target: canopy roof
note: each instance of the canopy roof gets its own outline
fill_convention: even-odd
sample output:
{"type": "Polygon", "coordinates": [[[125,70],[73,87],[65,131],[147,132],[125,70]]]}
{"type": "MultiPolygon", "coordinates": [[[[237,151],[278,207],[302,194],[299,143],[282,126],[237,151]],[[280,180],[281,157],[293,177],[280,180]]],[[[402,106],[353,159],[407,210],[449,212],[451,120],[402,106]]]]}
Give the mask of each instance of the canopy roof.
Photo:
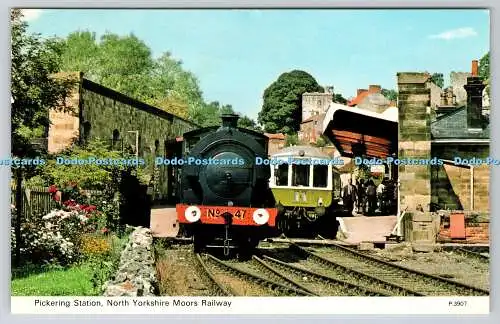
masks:
{"type": "Polygon", "coordinates": [[[385,158],[390,155],[397,154],[398,142],[398,111],[396,107],[390,107],[382,113],[379,113],[355,107],[350,107],[334,103],[332,103],[327,112],[323,124],[323,134],[329,138],[343,156],[352,157],[362,154],[368,157],[385,158]]]}

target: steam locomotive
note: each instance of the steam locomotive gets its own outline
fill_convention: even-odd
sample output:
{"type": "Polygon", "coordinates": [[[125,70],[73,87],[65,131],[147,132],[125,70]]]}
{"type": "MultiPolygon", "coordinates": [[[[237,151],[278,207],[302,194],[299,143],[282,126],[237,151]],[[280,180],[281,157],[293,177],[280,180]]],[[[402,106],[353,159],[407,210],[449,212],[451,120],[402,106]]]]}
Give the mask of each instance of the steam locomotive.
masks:
{"type": "Polygon", "coordinates": [[[224,248],[224,255],[229,255],[231,250],[237,249],[243,252],[251,251],[264,238],[276,235],[276,223],[277,211],[273,195],[269,187],[270,170],[268,165],[256,165],[256,158],[268,159],[268,137],[255,131],[237,127],[238,116],[233,114],[221,115],[222,127],[209,127],[188,132],[183,135],[183,162],[180,168],[179,202],[176,206],[177,217],[185,235],[193,237],[195,252],[211,247],[224,248]]]}

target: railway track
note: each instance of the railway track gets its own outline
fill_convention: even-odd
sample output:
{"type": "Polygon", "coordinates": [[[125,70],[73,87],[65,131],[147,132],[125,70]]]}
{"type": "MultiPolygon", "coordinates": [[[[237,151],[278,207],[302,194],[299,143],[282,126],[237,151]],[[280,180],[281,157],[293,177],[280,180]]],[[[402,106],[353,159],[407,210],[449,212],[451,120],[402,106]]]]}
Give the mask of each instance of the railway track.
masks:
{"type": "Polygon", "coordinates": [[[256,273],[236,267],[209,254],[201,255],[197,254],[197,258],[201,266],[214,283],[220,290],[225,292],[228,296],[315,296],[311,293],[294,287],[289,284],[287,285],[277,281],[266,278],[256,273]]]}
{"type": "Polygon", "coordinates": [[[335,244],[331,244],[321,252],[292,243],[290,249],[310,255],[317,260],[321,260],[327,264],[340,266],[344,267],[347,271],[353,271],[376,278],[421,295],[442,296],[455,296],[459,295],[470,296],[489,296],[489,291],[445,278],[432,275],[412,269],[390,263],[367,255],[362,254],[352,249],[335,244]]]}
{"type": "Polygon", "coordinates": [[[460,247],[462,248],[458,248],[457,251],[467,257],[475,258],[484,262],[489,262],[489,256],[487,256],[481,253],[464,248],[460,247]]]}
{"type": "MultiPolygon", "coordinates": [[[[283,250],[279,252],[269,252],[263,251],[263,253],[273,256],[265,260],[283,260],[280,262],[294,263],[293,267],[298,267],[303,270],[312,271],[316,273],[361,287],[366,287],[370,290],[379,293],[384,296],[420,296],[424,295],[418,292],[365,273],[353,268],[346,267],[337,262],[328,260],[324,258],[320,257],[297,245],[291,244],[287,250],[283,250]]],[[[356,295],[351,292],[351,295],[356,295]]]]}

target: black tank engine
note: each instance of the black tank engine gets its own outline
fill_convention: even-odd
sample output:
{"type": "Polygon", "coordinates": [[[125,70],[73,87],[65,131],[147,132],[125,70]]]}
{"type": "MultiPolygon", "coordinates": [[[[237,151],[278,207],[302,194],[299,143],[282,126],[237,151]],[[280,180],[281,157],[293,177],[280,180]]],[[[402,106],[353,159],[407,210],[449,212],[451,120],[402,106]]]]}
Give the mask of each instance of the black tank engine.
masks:
{"type": "Polygon", "coordinates": [[[196,251],[208,247],[223,247],[227,256],[231,248],[239,248],[247,251],[257,245],[262,238],[274,235],[277,211],[269,185],[270,169],[265,165],[256,165],[256,158],[268,159],[268,137],[255,131],[237,127],[238,116],[233,114],[222,115],[222,127],[210,127],[188,132],[183,135],[183,162],[181,166],[180,202],[176,207],[178,220],[187,234],[194,237],[196,251]]]}

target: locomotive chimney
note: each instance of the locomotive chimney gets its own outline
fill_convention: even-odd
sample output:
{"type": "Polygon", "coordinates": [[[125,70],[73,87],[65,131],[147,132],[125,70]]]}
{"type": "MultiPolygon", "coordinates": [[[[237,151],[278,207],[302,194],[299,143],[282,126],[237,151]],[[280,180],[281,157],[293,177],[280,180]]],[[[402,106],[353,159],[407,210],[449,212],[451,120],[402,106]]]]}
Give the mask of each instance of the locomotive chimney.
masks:
{"type": "Polygon", "coordinates": [[[236,128],[239,117],[238,115],[234,114],[223,114],[221,115],[222,123],[222,127],[227,128],[236,128]]]}

